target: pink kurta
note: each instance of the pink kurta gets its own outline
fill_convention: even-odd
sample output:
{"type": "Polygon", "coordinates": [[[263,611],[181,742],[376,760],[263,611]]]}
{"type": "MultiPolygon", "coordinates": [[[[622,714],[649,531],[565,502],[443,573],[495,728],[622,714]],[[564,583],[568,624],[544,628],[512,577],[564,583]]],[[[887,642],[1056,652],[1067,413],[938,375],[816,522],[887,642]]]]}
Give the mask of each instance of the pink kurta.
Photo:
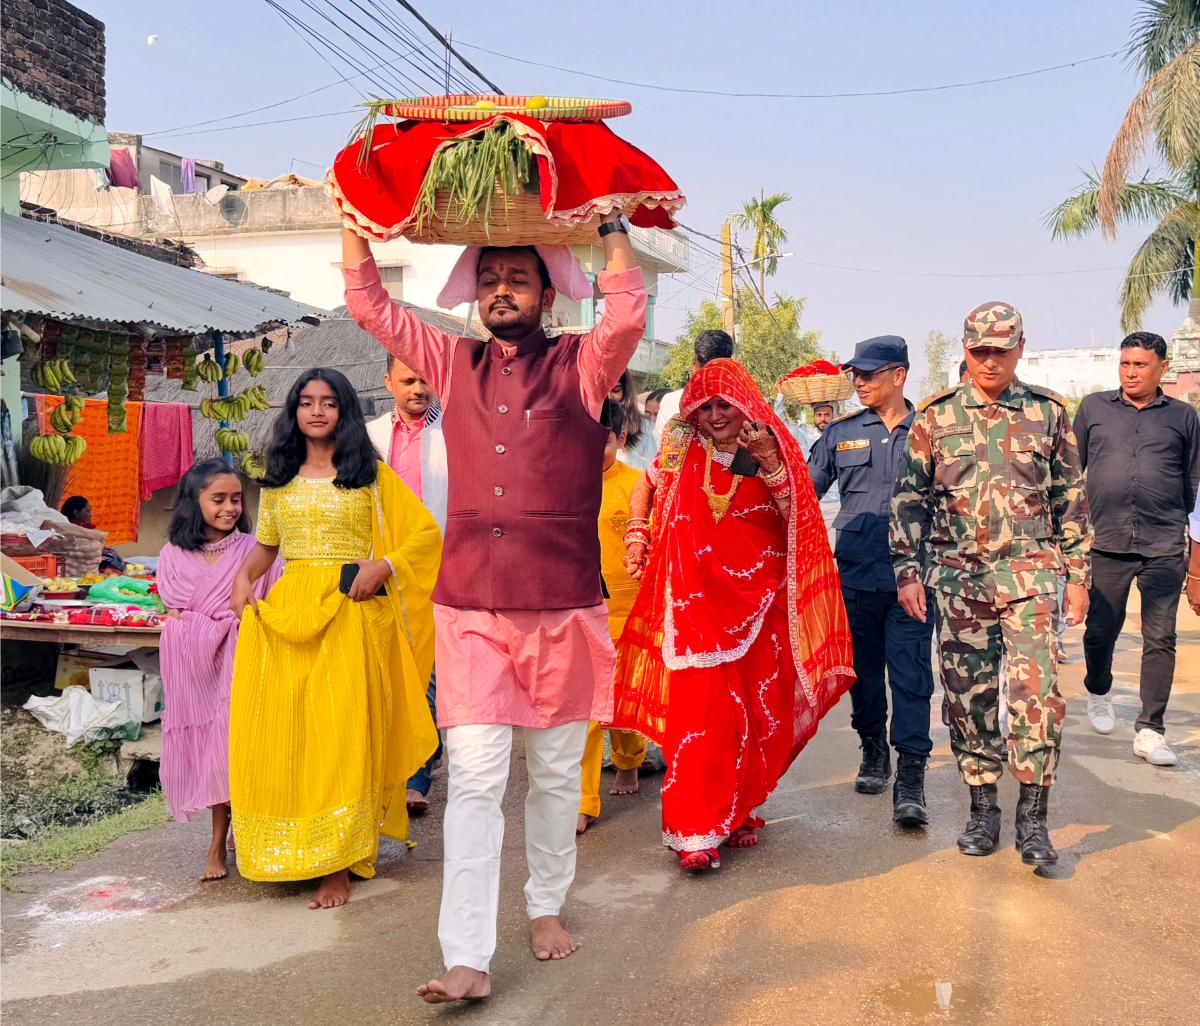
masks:
{"type": "Polygon", "coordinates": [[[423,436],[427,421],[422,417],[411,425],[407,424],[398,413],[392,412],[393,430],[388,460],[390,466],[419,499],[423,499],[421,454],[423,436]]]}
{"type": "MultiPolygon", "coordinates": [[[[603,603],[589,608],[549,610],[467,609],[436,605],[438,687],[437,717],[440,728],[473,724],[499,724],[544,728],[586,719],[609,720],[612,713],[613,648],[607,628],[607,609],[603,603]]],[[[385,293],[372,257],[356,267],[344,268],[347,310],[357,323],[376,337],[386,349],[421,375],[447,407],[450,401],[455,338],[427,325],[385,293]]],[[[578,358],[581,400],[597,420],[605,398],[627,366],[643,334],[648,300],[640,267],[620,272],[600,272],[597,282],[605,296],[605,314],[593,330],[582,337],[578,358]]]]}
{"type": "MultiPolygon", "coordinates": [[[[187,551],[170,544],[163,547],[158,564],[157,583],[160,596],[168,608],[180,614],[166,619],[161,637],[160,664],[164,690],[163,731],[160,777],[168,810],[175,819],[185,821],[204,808],[229,801],[228,748],[230,689],[239,621],[229,608],[233,579],[256,542],[254,536],[239,534],[211,567],[199,551],[187,551]]],[[[278,563],[256,584],[255,597],[262,598],[280,574],[278,563]]]]}

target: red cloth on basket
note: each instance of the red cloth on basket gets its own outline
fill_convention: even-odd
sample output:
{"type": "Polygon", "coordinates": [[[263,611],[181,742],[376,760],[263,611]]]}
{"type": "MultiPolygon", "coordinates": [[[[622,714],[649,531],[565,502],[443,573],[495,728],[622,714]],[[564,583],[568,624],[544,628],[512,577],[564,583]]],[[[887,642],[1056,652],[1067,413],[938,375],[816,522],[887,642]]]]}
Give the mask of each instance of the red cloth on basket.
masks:
{"type": "Polygon", "coordinates": [[[376,125],[372,131],[369,157],[365,165],[360,162],[362,139],[352,142],[338,154],[326,180],[337,207],[367,233],[379,239],[394,238],[405,230],[433,157],[445,144],[477,134],[501,121],[508,121],[513,132],[536,156],[543,211],[549,221],[568,227],[607,212],[632,197],[641,200],[629,220],[640,227],[674,228],[672,214],[686,202],[676,183],[653,159],[612,132],[604,122],[541,121],[522,115],[506,113],[481,121],[455,124],[430,121],[409,121],[376,125]]]}
{"type": "Polygon", "coordinates": [[[149,499],[153,492],[176,484],[194,463],[194,454],[191,413],[190,407],[185,404],[163,403],[146,403],[143,408],[142,443],[142,463],[140,479],[140,491],[142,500],[149,499]]]}

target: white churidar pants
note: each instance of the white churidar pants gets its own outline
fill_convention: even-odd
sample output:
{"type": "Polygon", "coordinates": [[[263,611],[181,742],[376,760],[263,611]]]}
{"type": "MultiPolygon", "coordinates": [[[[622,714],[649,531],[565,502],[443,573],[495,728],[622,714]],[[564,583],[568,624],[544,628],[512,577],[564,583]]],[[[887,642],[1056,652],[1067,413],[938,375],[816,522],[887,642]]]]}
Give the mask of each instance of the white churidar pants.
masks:
{"type": "MultiPolygon", "coordinates": [[[[483,724],[451,727],[445,732],[448,763],[448,796],[444,816],[444,879],[439,924],[439,936],[446,968],[460,965],[487,972],[496,944],[501,854],[504,831],[502,804],[508,779],[513,732],[512,726],[483,724]]],[[[524,891],[529,919],[559,913],[576,870],[576,818],[580,794],[580,769],[589,723],[585,720],[547,729],[524,728],[528,783],[525,811],[526,852],[529,875],[524,891]]]]}

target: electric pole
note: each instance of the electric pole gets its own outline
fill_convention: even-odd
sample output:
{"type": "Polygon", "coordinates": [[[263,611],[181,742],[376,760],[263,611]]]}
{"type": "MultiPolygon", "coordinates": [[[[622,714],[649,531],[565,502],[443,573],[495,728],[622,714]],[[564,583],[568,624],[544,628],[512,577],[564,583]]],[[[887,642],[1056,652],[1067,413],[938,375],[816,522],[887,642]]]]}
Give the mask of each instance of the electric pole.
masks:
{"type": "Polygon", "coordinates": [[[720,281],[721,285],[723,321],[723,328],[731,337],[735,337],[734,293],[733,283],[732,242],[730,223],[726,220],[722,225],[721,236],[721,257],[722,267],[720,281]]]}

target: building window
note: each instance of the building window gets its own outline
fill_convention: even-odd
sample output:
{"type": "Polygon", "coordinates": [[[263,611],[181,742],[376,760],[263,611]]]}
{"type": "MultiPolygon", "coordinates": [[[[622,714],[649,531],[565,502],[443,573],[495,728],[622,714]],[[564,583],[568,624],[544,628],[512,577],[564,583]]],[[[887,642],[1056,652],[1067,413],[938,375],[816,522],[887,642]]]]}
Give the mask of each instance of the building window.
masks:
{"type": "Polygon", "coordinates": [[[169,186],[173,193],[180,193],[182,189],[182,169],[180,164],[159,159],[157,177],[169,186]]]}
{"type": "Polygon", "coordinates": [[[195,177],[195,192],[206,192],[210,189],[211,185],[209,177],[205,175],[196,174],[195,177]]]}
{"type": "Polygon", "coordinates": [[[382,284],[389,297],[395,300],[403,300],[403,266],[382,266],[378,269],[382,284]]]}

